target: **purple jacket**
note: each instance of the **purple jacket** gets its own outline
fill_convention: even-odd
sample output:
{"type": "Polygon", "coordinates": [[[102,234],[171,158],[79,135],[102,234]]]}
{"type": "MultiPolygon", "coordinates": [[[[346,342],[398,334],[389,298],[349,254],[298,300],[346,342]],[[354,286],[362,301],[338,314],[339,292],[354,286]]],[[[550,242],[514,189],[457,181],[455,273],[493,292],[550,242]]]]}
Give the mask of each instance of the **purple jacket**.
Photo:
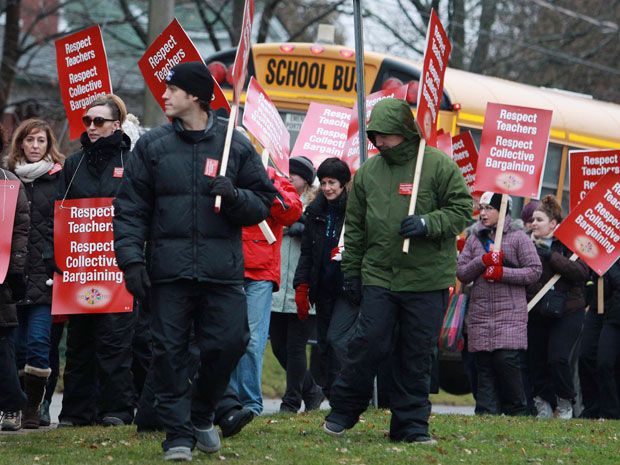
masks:
{"type": "Polygon", "coordinates": [[[542,266],[534,244],[522,230],[516,228],[507,216],[501,246],[501,250],[505,253],[503,275],[501,282],[488,282],[482,276],[486,268],[482,260],[482,255],[486,252],[481,239],[494,238],[494,232],[478,223],[474,227],[457,262],[457,277],[464,285],[473,282],[466,319],[468,338],[468,348],[469,352],[492,351],[500,349],[527,349],[527,324],[528,318],[526,292],[526,287],[539,279],[542,271],[542,266]]]}

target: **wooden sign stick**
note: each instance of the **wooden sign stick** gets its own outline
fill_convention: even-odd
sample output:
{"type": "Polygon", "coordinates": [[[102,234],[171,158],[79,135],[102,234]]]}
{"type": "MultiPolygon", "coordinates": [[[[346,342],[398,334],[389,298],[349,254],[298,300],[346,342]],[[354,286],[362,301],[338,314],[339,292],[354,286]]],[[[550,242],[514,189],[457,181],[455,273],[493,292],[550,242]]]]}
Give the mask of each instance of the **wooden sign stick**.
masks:
{"type": "MultiPolygon", "coordinates": [[[[266,220],[264,220],[258,224],[258,225],[265,238],[270,245],[276,242],[276,238],[274,234],[270,228],[266,220]]],[[[263,164],[266,170],[267,170],[269,158],[269,152],[267,149],[263,149],[261,156],[263,164]]]]}
{"type": "MultiPolygon", "coordinates": [[[[413,183],[413,188],[410,200],[409,208],[408,213],[408,217],[414,214],[417,198],[418,193],[423,161],[423,157],[426,145],[426,140],[423,138],[421,138],[418,151],[414,174],[413,183]]],[[[408,254],[410,245],[410,238],[405,238],[403,245],[402,253],[408,254]]]]}
{"type": "MultiPolygon", "coordinates": [[[[231,109],[227,129],[221,163],[220,168],[220,175],[225,177],[229,156],[233,132],[235,129],[238,110],[238,105],[234,103],[231,109]]],[[[221,209],[221,204],[222,200],[220,195],[216,195],[214,209],[215,213],[219,213],[221,209]]]]}
{"type": "Polygon", "coordinates": [[[501,244],[503,237],[503,232],[507,210],[508,202],[508,197],[506,194],[502,194],[502,198],[500,206],[498,221],[494,240],[493,249],[494,252],[499,252],[501,249],[501,244]]]}
{"type": "MultiPolygon", "coordinates": [[[[528,303],[527,308],[528,312],[532,310],[535,306],[544,296],[555,284],[561,278],[560,274],[555,274],[539,291],[528,303]]],[[[576,261],[578,258],[577,254],[573,253],[569,259],[571,261],[576,261]]]]}
{"type": "Polygon", "coordinates": [[[599,314],[603,314],[604,312],[604,279],[602,276],[598,278],[597,295],[597,313],[599,314]]]}

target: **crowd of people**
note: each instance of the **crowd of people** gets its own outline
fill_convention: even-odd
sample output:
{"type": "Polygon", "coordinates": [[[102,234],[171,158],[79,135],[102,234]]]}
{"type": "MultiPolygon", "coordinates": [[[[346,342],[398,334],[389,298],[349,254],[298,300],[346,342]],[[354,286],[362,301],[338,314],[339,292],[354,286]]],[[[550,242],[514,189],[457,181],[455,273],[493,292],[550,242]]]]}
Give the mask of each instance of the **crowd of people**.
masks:
{"type": "Polygon", "coordinates": [[[137,425],[139,431],[165,430],[164,459],[191,460],[194,447],[209,453],[221,449],[221,436],[232,437],[264,410],[261,384],[263,357],[269,336],[274,355],[287,374],[280,412],[314,411],[328,398],[331,408],[323,427],[326,433],[339,437],[355,425],[370,403],[375,376],[383,370],[389,377],[390,440],[434,444],[429,432],[430,394],[442,320],[456,277],[469,295],[464,360],[476,401],[476,413],[571,418],[581,392],[587,418],[620,418],[616,364],[620,350],[620,264],[616,263],[604,277],[604,313],[597,312],[597,277],[553,235],[564,214],[553,195],[525,205],[521,221],[512,219],[510,198],[499,252],[495,245],[502,195],[486,192],[479,200],[479,219],[472,223],[473,202],[457,165],[437,149],[426,145],[415,214],[407,214],[420,140],[408,103],[388,98],[376,104],[366,132],[380,152],[352,175],[348,165],[338,158],[326,158],[317,168],[306,156],[291,157],[289,178],[264,165],[248,138],[240,130],[233,133],[225,177],[206,168],[221,163],[228,122],[210,108],[214,80],[202,63],[183,63],[170,70],[163,99],[169,123],[140,135],[127,127],[127,111],[121,98],[110,94],[94,100],[84,112],[80,150],[64,159],[48,122],[30,118],[15,129],[3,159],[2,180],[21,180],[15,217],[8,274],[0,289],[0,406],[3,430],[33,429],[50,424],[49,406],[59,374],[58,345],[67,326],[63,398],[58,427],[137,425]],[[54,204],[55,200],[114,197],[114,248],[127,289],[134,297],[134,312],[51,316],[52,277],[64,267],[54,259],[54,204]],[[551,291],[528,314],[527,303],[555,273],[561,276],[551,291]],[[320,377],[308,369],[306,346],[315,333],[320,377]],[[277,240],[270,244],[259,227],[264,221],[277,240]],[[457,258],[457,236],[466,229],[468,237],[457,258]],[[411,241],[406,254],[402,251],[404,239],[411,241]]]}

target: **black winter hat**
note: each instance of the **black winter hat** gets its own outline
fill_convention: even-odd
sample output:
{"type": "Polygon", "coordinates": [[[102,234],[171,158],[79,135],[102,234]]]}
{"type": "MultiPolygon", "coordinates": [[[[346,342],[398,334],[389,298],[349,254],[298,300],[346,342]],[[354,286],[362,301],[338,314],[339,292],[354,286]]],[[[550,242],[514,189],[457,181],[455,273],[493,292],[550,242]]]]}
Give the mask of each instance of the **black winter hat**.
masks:
{"type": "Polygon", "coordinates": [[[166,78],[166,83],[177,87],[205,102],[210,103],[212,99],[214,86],[212,75],[205,64],[200,62],[185,62],[174,66],[169,72],[166,78]]]}
{"type": "Polygon", "coordinates": [[[349,182],[351,178],[351,173],[348,165],[337,157],[333,157],[327,159],[322,162],[317,171],[317,175],[320,180],[326,177],[337,179],[341,184],[343,186],[349,182]]]}
{"type": "Polygon", "coordinates": [[[309,185],[312,185],[316,176],[316,172],[312,162],[307,157],[303,156],[296,156],[289,159],[289,170],[290,174],[295,174],[299,176],[305,180],[309,185]]]}
{"type": "MultiPolygon", "coordinates": [[[[480,202],[479,200],[480,205],[487,204],[497,210],[500,210],[502,198],[502,194],[490,192],[486,192],[481,195],[480,202]]],[[[512,209],[512,198],[508,195],[508,201],[507,210],[509,213],[512,209]]]]}

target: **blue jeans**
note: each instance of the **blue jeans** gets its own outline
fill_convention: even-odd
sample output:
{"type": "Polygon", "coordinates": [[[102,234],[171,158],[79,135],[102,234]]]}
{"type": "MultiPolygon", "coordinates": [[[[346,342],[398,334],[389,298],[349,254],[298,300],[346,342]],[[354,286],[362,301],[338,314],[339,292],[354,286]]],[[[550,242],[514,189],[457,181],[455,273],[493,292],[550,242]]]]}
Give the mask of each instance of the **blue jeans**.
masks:
{"type": "Polygon", "coordinates": [[[273,283],[269,281],[257,281],[246,279],[244,285],[247,297],[248,322],[250,333],[250,340],[244,354],[238,363],[236,368],[231,375],[230,388],[236,392],[242,405],[258,416],[262,411],[263,407],[261,384],[263,356],[268,337],[270,317],[272,303],[273,283]]]}
{"type": "Polygon", "coordinates": [[[27,305],[18,307],[17,312],[19,325],[16,337],[16,360],[18,369],[23,369],[26,364],[36,368],[45,369],[49,368],[49,358],[51,339],[51,326],[52,322],[51,309],[51,305],[27,305]]]}

